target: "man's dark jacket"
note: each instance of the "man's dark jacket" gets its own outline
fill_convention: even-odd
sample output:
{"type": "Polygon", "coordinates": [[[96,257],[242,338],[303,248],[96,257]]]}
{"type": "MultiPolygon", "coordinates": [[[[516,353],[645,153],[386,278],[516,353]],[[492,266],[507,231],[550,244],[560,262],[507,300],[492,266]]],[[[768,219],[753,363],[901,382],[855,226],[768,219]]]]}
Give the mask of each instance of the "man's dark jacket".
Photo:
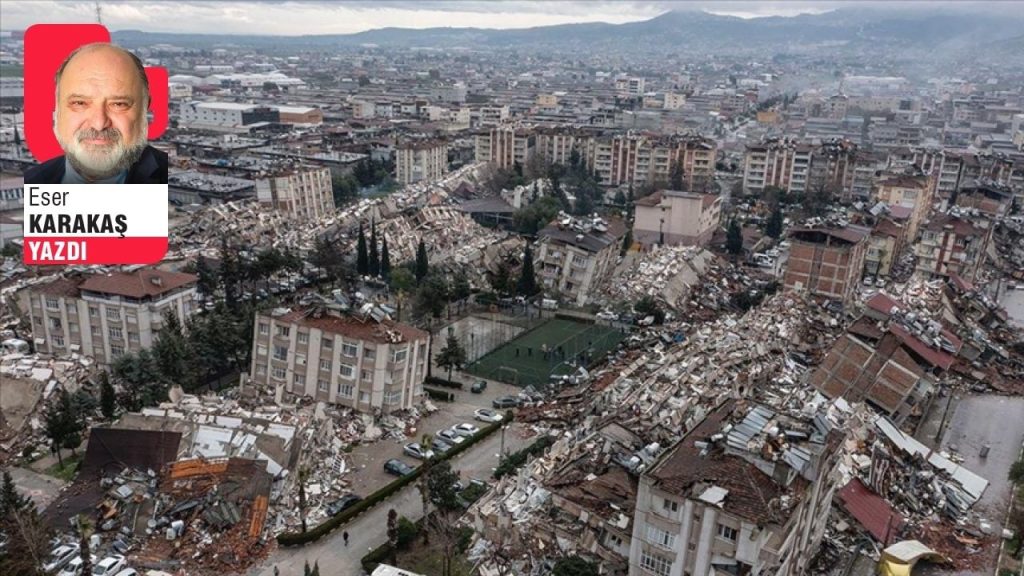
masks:
{"type": "MultiPolygon", "coordinates": [[[[148,145],[144,150],[139,160],[130,167],[124,183],[129,184],[168,184],[168,158],[167,154],[148,145]]],[[[61,183],[65,175],[66,165],[65,156],[59,156],[25,171],[24,180],[25,184],[54,184],[61,183]]]]}

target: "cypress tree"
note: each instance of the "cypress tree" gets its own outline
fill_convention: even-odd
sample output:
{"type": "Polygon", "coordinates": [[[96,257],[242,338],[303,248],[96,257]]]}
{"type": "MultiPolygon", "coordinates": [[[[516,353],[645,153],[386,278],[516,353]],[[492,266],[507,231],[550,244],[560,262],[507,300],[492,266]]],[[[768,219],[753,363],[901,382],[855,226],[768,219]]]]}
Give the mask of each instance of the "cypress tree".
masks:
{"type": "Polygon", "coordinates": [[[368,271],[371,276],[378,276],[380,273],[380,267],[379,254],[377,244],[377,239],[375,227],[375,222],[371,220],[371,230],[368,263],[369,264],[368,271]]]}
{"type": "Polygon", "coordinates": [[[527,245],[524,254],[522,267],[520,277],[517,283],[516,290],[517,294],[528,297],[532,296],[538,292],[531,247],[527,245]]]}
{"type": "Polygon", "coordinates": [[[366,240],[362,223],[360,223],[359,227],[357,243],[357,271],[359,275],[363,276],[367,274],[369,270],[369,265],[366,240]]]}
{"type": "Polygon", "coordinates": [[[425,245],[422,238],[418,244],[415,265],[415,275],[417,280],[420,281],[424,279],[429,273],[429,264],[425,245]]]}
{"type": "Polygon", "coordinates": [[[380,266],[380,274],[385,280],[390,278],[391,267],[386,235],[382,237],[382,240],[380,266]]]}

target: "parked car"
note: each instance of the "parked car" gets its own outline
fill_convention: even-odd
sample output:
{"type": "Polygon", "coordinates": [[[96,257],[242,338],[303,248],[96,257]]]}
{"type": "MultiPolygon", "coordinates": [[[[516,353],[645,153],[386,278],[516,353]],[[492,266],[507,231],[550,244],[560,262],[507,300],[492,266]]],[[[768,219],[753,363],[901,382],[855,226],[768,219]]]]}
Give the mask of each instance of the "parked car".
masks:
{"type": "Polygon", "coordinates": [[[353,494],[348,494],[329,504],[326,509],[328,516],[334,516],[351,507],[362,499],[360,496],[353,494]]]}
{"type": "Polygon", "coordinates": [[[434,457],[434,453],[432,450],[426,449],[418,443],[410,443],[405,445],[404,449],[404,453],[415,458],[422,460],[427,460],[434,457]]]}
{"type": "Polygon", "coordinates": [[[503,421],[503,416],[499,413],[493,410],[481,408],[475,411],[474,414],[474,418],[481,421],[491,423],[503,421]]]}
{"type": "Polygon", "coordinates": [[[496,399],[492,401],[492,406],[497,409],[518,407],[519,401],[517,397],[513,396],[504,396],[496,399]]]}
{"type": "Polygon", "coordinates": [[[459,435],[465,437],[469,437],[473,436],[479,432],[479,428],[471,424],[467,423],[463,423],[455,426],[450,430],[452,430],[459,435]]]}
{"type": "Polygon", "coordinates": [[[484,380],[478,380],[471,385],[470,391],[473,393],[482,393],[487,387],[487,382],[484,380]]]}
{"type": "Polygon", "coordinates": [[[139,576],[138,572],[132,568],[127,568],[114,575],[117,576],[139,576]]]}
{"type": "Polygon", "coordinates": [[[93,566],[92,571],[93,576],[112,576],[118,572],[125,568],[126,560],[124,556],[118,555],[113,555],[105,558],[93,566]]]}
{"type": "Polygon", "coordinates": [[[432,442],[431,448],[435,453],[444,454],[448,452],[454,445],[450,444],[442,439],[435,437],[432,442]]]}
{"type": "Polygon", "coordinates": [[[68,544],[59,546],[51,552],[51,558],[49,562],[45,563],[43,567],[45,572],[50,573],[54,573],[67,565],[73,559],[78,556],[79,548],[78,544],[68,544]]]}
{"type": "MultiPolygon", "coordinates": [[[[68,564],[57,576],[79,576],[82,574],[83,566],[83,562],[81,556],[75,556],[68,564]]],[[[96,562],[96,557],[91,554],[91,560],[94,566],[96,562]]]]}
{"type": "Polygon", "coordinates": [[[618,315],[613,312],[606,310],[604,310],[597,313],[596,316],[599,319],[607,321],[613,321],[618,320],[618,315]]]}
{"type": "Polygon", "coordinates": [[[435,439],[440,439],[452,445],[461,444],[465,439],[457,432],[453,428],[438,431],[435,435],[435,439]]]}
{"type": "Polygon", "coordinates": [[[396,476],[404,476],[413,473],[414,468],[408,465],[402,461],[397,459],[389,459],[384,465],[385,471],[396,476]]]}

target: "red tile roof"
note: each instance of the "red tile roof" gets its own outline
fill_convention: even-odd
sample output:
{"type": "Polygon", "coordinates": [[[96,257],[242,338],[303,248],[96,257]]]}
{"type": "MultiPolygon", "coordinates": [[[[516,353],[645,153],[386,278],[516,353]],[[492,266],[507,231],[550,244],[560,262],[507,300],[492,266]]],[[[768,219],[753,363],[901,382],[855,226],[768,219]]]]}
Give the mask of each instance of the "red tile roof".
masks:
{"type": "Polygon", "coordinates": [[[80,290],[110,294],[134,298],[140,298],[158,296],[164,294],[180,287],[195,283],[199,278],[191,274],[153,269],[140,269],[129,273],[119,272],[102,275],[95,275],[88,278],[79,285],[80,290]]]}
{"type": "Polygon", "coordinates": [[[849,513],[878,541],[884,546],[888,546],[894,539],[905,522],[904,518],[890,506],[888,502],[865,486],[859,478],[855,478],[837,492],[837,496],[843,507],[849,513]]]}
{"type": "MultiPolygon", "coordinates": [[[[890,324],[889,330],[900,339],[903,344],[926,362],[934,367],[938,367],[947,371],[954,361],[954,357],[950,354],[941,349],[930,346],[916,336],[912,334],[895,322],[890,324]]],[[[943,334],[948,337],[953,335],[944,329],[943,334]]],[[[959,339],[954,340],[950,339],[956,347],[959,339]]]]}
{"type": "Polygon", "coordinates": [[[324,314],[318,318],[311,315],[310,310],[300,310],[293,311],[278,317],[269,317],[279,322],[287,322],[318,329],[328,333],[337,334],[366,341],[381,343],[390,343],[387,331],[393,331],[399,334],[404,342],[426,339],[430,336],[426,331],[404,324],[389,320],[385,320],[379,323],[372,319],[365,319],[355,316],[339,316],[331,314],[324,314]]]}

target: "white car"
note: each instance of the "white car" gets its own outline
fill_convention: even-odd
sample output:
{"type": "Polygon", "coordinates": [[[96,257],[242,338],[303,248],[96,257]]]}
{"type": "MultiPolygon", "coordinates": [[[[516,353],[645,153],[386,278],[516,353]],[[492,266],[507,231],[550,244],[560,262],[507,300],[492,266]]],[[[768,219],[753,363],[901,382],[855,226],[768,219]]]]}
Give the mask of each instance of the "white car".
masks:
{"type": "Polygon", "coordinates": [[[503,418],[502,414],[490,409],[482,408],[474,411],[474,417],[478,420],[485,422],[492,423],[501,422],[503,418]]]}
{"type": "Polygon", "coordinates": [[[117,576],[139,576],[138,572],[132,568],[127,568],[114,575],[117,576]]]}
{"type": "MultiPolygon", "coordinates": [[[[71,560],[67,566],[57,575],[59,576],[80,576],[83,569],[83,559],[79,556],[77,556],[71,560]]],[[[95,567],[96,558],[94,555],[91,555],[91,561],[95,567]]]]}
{"type": "Polygon", "coordinates": [[[596,316],[597,318],[608,321],[613,321],[618,320],[618,315],[610,311],[605,310],[597,313],[596,316]]]}
{"type": "Polygon", "coordinates": [[[54,573],[68,564],[73,559],[78,556],[79,546],[76,544],[59,545],[51,554],[51,560],[44,565],[44,571],[48,573],[54,573]]]}
{"type": "Polygon", "coordinates": [[[426,449],[418,443],[410,443],[405,445],[404,449],[404,453],[415,458],[422,460],[428,460],[434,457],[434,453],[431,449],[426,449]]]}
{"type": "Polygon", "coordinates": [[[126,567],[126,560],[124,556],[117,554],[105,558],[93,566],[92,572],[93,576],[113,576],[126,567]]]}
{"type": "Polygon", "coordinates": [[[450,444],[455,445],[461,444],[465,439],[453,429],[445,429],[437,432],[436,437],[450,444]]]}
{"type": "Polygon", "coordinates": [[[467,423],[463,423],[455,426],[450,430],[454,431],[457,434],[464,437],[468,437],[473,436],[479,432],[479,428],[471,424],[467,423]]]}

